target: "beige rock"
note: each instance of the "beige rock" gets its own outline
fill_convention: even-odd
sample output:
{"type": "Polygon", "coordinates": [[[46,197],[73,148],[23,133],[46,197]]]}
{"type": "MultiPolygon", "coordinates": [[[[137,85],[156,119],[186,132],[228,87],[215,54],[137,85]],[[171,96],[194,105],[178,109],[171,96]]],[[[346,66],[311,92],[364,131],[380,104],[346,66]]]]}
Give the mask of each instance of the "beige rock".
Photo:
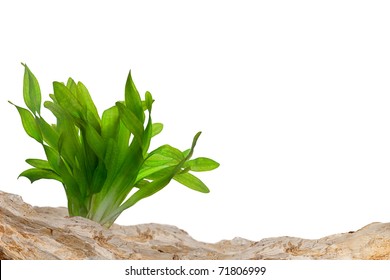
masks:
{"type": "Polygon", "coordinates": [[[168,259],[270,259],[274,260],[297,259],[390,259],[390,223],[373,223],[355,232],[336,234],[316,240],[310,240],[292,237],[267,238],[256,242],[240,238],[225,240],[212,244],[197,241],[190,237],[185,231],[173,226],[157,224],[147,224],[132,226],[123,226],[113,225],[110,229],[106,229],[94,222],[80,217],[68,217],[66,208],[33,207],[23,202],[20,196],[0,192],[0,259],[129,259],[168,259]]]}

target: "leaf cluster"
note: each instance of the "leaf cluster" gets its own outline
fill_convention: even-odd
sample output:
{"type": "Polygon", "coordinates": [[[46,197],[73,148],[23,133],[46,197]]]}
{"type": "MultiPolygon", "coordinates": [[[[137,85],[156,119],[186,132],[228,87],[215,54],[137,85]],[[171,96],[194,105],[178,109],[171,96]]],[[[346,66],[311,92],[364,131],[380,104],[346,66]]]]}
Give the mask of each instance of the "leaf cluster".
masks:
{"type": "Polygon", "coordinates": [[[19,113],[25,132],[42,145],[46,159],[27,159],[26,162],[32,167],[19,174],[33,182],[40,179],[53,179],[62,183],[67,197],[69,215],[86,217],[109,227],[123,211],[142,199],[152,195],[164,188],[172,179],[194,190],[205,193],[209,192],[208,186],[190,172],[211,171],[220,165],[213,160],[203,157],[191,159],[201,131],[196,134],[189,149],[182,151],[169,145],[163,145],[149,152],[151,139],[162,131],[164,124],[152,122],[151,114],[154,101],[150,92],[146,92],[142,101],[129,71],[125,87],[125,100],[119,102],[104,111],[101,117],[85,85],[70,78],[67,83],[53,82],[53,94],[50,94],[50,101],[46,101],[42,104],[56,117],[56,124],[48,124],[41,115],[41,93],[38,81],[27,65],[23,64],[25,69],[23,83],[23,96],[27,109],[14,105],[19,113]]]}

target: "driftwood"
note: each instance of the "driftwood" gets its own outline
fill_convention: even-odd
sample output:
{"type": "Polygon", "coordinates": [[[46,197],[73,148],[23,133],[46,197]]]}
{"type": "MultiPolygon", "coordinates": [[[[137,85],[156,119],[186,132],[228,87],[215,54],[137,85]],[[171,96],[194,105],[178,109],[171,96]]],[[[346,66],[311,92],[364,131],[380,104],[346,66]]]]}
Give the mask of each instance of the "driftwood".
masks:
{"type": "Polygon", "coordinates": [[[390,223],[373,223],[364,227],[360,230],[328,236],[317,240],[310,240],[293,237],[285,237],[269,238],[258,241],[252,241],[241,238],[235,238],[231,240],[224,240],[213,244],[196,241],[186,232],[174,226],[155,224],[147,224],[132,226],[123,226],[113,225],[110,229],[106,229],[94,222],[80,217],[67,217],[67,208],[33,207],[23,202],[20,196],[7,193],[0,192],[0,259],[120,259],[168,260],[173,259],[268,259],[275,260],[298,259],[390,259],[390,223]]]}

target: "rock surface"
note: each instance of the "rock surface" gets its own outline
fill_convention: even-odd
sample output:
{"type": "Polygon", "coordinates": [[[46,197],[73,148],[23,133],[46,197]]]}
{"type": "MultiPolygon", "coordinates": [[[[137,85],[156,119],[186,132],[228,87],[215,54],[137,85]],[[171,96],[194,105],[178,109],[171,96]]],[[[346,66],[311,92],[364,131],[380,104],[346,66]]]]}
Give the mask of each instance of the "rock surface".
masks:
{"type": "Polygon", "coordinates": [[[0,259],[107,259],[133,259],[154,260],[163,259],[167,260],[174,259],[266,259],[276,260],[297,259],[390,259],[390,223],[373,223],[355,232],[336,234],[316,240],[310,240],[292,237],[267,238],[256,242],[240,238],[225,240],[213,244],[196,241],[184,231],[176,227],[158,224],[146,224],[134,226],[123,226],[113,225],[110,229],[106,229],[94,222],[80,217],[67,218],[67,208],[33,207],[23,202],[20,196],[6,193],[0,191],[0,259]]]}

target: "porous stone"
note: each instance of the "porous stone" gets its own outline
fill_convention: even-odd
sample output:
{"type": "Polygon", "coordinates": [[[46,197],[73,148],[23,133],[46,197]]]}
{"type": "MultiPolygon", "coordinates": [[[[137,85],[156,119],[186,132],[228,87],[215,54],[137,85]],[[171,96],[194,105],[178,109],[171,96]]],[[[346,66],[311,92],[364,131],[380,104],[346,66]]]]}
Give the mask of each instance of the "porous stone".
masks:
{"type": "Polygon", "coordinates": [[[247,260],[254,259],[286,260],[299,259],[390,259],[390,223],[372,223],[356,231],[337,234],[314,240],[291,237],[266,238],[259,241],[251,241],[240,237],[211,244],[194,240],[188,233],[174,226],[158,224],[145,224],[133,226],[125,226],[113,225],[110,229],[106,229],[99,224],[81,217],[67,217],[67,208],[34,207],[23,202],[20,196],[0,191],[0,259],[48,260],[53,259],[124,259],[163,260],[195,259],[202,260],[207,259],[224,260],[243,259],[247,260]]]}

